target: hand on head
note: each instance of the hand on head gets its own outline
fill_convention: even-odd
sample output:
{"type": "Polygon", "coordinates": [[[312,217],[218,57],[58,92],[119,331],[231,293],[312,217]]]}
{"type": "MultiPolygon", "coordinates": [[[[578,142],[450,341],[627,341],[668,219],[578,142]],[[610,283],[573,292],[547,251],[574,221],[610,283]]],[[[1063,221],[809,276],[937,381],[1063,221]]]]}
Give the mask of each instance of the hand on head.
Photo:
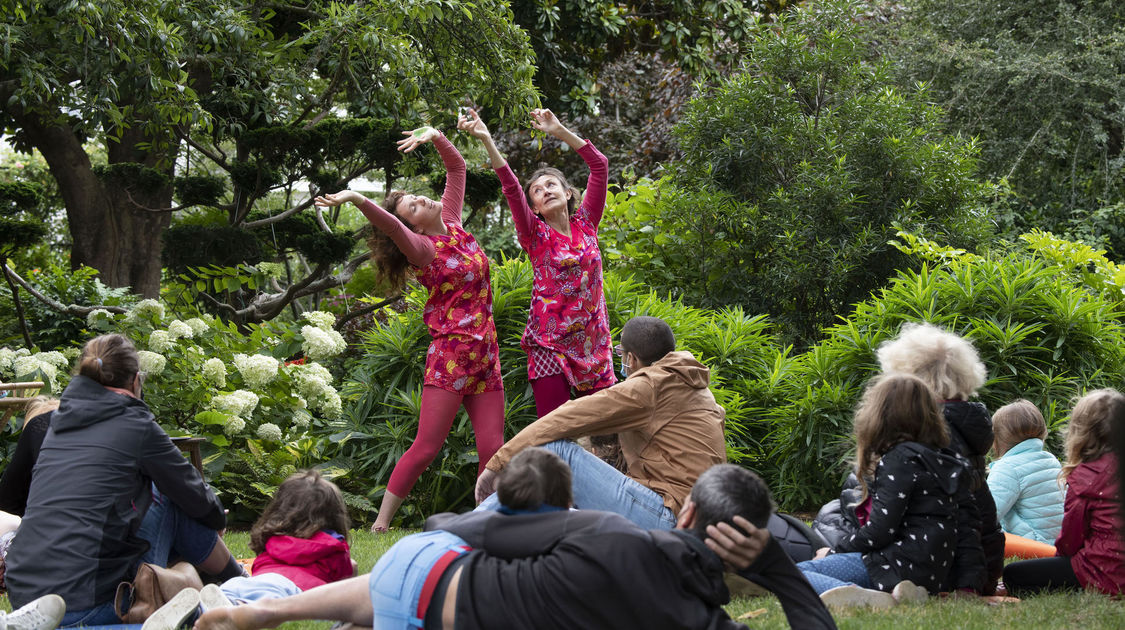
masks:
{"type": "Polygon", "coordinates": [[[732,519],[737,528],[723,521],[715,525],[709,525],[706,529],[707,537],[704,542],[727,566],[737,570],[745,570],[755,561],[765,548],[770,536],[768,529],[755,527],[749,520],[737,515],[732,519]]]}
{"type": "Polygon", "coordinates": [[[473,137],[482,140],[490,137],[490,132],[486,125],[475,110],[470,108],[466,114],[459,116],[457,124],[458,129],[467,133],[473,137]]]}
{"type": "Polygon", "coordinates": [[[411,152],[420,145],[430,142],[440,133],[432,127],[424,126],[410,131],[401,132],[407,137],[397,142],[398,150],[407,153],[411,152]]]}

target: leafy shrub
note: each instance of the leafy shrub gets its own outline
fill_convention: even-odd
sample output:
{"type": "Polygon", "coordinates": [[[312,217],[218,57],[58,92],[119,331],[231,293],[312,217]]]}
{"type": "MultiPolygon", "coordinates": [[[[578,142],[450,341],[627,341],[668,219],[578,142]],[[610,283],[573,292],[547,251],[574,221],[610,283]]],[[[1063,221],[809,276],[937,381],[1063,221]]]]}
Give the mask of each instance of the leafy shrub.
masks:
{"type": "MultiPolygon", "coordinates": [[[[102,283],[95,269],[84,266],[74,270],[49,263],[45,268],[32,270],[24,275],[26,280],[44,294],[51,296],[62,304],[122,306],[127,307],[135,303],[138,297],[130,293],[128,288],[111,288],[102,283]]],[[[46,349],[64,348],[86,339],[86,323],[83,318],[53,310],[20,288],[21,301],[34,345],[46,349]]],[[[0,329],[0,344],[11,343],[23,343],[10,289],[6,284],[0,283],[0,329]]]]}
{"type": "Polygon", "coordinates": [[[675,130],[682,156],[654,196],[651,182],[640,181],[613,198],[607,222],[628,243],[618,254],[637,258],[626,267],[654,286],[702,307],[742,306],[746,311],[769,314],[789,339],[804,347],[820,337],[821,330],[910,261],[887,243],[898,225],[963,247],[972,246],[986,238],[984,214],[979,208],[984,186],[974,179],[976,149],[971,142],[946,133],[940,110],[930,105],[924,88],[901,90],[892,86],[886,61],[872,55],[870,31],[851,2],[830,2],[806,6],[782,16],[774,23],[759,23],[740,71],[694,97],[675,130]],[[640,226],[614,214],[642,214],[640,226]]]}

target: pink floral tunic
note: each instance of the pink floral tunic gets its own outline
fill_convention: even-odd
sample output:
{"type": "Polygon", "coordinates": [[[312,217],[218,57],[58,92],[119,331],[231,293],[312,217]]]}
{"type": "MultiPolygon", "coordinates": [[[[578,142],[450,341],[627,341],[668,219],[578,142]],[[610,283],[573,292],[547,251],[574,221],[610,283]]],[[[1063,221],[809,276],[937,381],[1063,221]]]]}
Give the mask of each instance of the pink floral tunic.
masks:
{"type": "Polygon", "coordinates": [[[461,222],[466,170],[464,161],[453,145],[440,134],[433,142],[443,160],[447,173],[447,182],[442,198],[442,220],[449,234],[423,235],[411,231],[396,217],[368,200],[359,207],[376,228],[387,234],[415,268],[417,280],[431,291],[422,316],[434,340],[428,349],[424,384],[465,395],[479,394],[503,389],[496,332],[493,318],[489,260],[472,235],[463,229],[461,222]]]}
{"type": "Polygon", "coordinates": [[[578,152],[591,168],[586,191],[580,207],[570,219],[571,234],[569,238],[557,232],[531,210],[517,179],[507,164],[497,170],[515,224],[520,245],[528,253],[534,269],[531,307],[521,346],[529,355],[529,380],[562,373],[578,392],[607,387],[617,382],[613,371],[612,344],[603,289],[603,277],[597,230],[604,208],[607,191],[608,160],[588,141],[578,152]]]}
{"type": "Polygon", "coordinates": [[[472,235],[463,229],[459,222],[447,225],[450,235],[431,235],[435,249],[434,260],[415,273],[419,282],[430,289],[430,295],[424,308],[423,317],[434,339],[428,350],[424,383],[462,394],[478,394],[502,389],[497,336],[493,318],[489,260],[472,235]]]}

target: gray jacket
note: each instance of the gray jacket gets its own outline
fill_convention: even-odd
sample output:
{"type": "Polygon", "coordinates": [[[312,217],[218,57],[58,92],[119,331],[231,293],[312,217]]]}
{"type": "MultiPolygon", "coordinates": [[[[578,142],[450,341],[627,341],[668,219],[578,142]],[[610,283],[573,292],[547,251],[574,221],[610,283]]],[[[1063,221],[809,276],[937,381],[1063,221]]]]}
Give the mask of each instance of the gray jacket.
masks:
{"type": "Polygon", "coordinates": [[[64,392],[35,464],[25,515],[6,559],[6,578],[10,600],[15,608],[49,592],[63,596],[69,610],[85,610],[112,601],[118,582],[131,579],[149,543],[135,535],[152,500],[152,484],[190,517],[217,531],[226,525],[221,503],[160,427],[143,401],[110,391],[91,379],[76,375],[64,392]]]}

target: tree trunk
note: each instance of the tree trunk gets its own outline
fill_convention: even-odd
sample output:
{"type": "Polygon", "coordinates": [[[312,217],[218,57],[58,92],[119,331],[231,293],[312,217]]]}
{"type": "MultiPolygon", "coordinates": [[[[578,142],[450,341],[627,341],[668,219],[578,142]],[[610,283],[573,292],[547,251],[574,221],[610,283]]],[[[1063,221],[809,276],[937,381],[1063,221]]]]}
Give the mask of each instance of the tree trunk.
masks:
{"type": "MultiPolygon", "coordinates": [[[[129,286],[137,293],[154,298],[159,295],[161,274],[161,234],[170,223],[171,213],[150,211],[137,207],[168,208],[171,203],[171,185],[155,192],[130,194],[123,189],[103,183],[96,175],[80,139],[66,126],[42,124],[38,121],[26,120],[21,125],[31,142],[43,155],[57,183],[66,207],[70,234],[73,242],[70,261],[72,269],[85,265],[98,269],[102,282],[113,287],[129,286]]],[[[135,152],[138,132],[127,132],[120,143],[110,143],[107,148],[111,163],[129,161],[152,164],[156,158],[135,152]]],[[[170,158],[165,163],[172,164],[174,160],[170,158]]]]}

